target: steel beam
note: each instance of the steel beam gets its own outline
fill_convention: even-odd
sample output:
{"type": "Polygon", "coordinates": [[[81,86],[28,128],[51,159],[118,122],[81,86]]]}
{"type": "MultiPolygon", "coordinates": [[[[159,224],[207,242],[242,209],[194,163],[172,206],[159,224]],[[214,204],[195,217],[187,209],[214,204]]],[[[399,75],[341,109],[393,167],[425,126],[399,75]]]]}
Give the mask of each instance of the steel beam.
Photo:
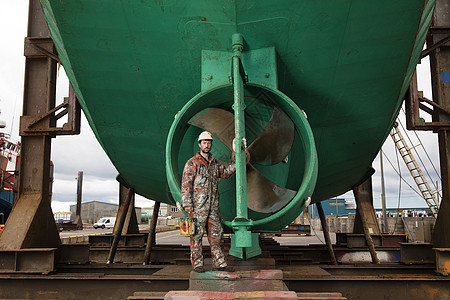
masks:
{"type": "Polygon", "coordinates": [[[42,249],[36,248],[31,249],[5,250],[1,251],[0,258],[0,273],[13,273],[17,272],[24,273],[40,273],[47,274],[54,270],[55,254],[56,248],[46,248],[42,249]]]}
{"type": "Polygon", "coordinates": [[[432,243],[400,243],[401,258],[401,262],[405,264],[433,264],[435,261],[435,254],[432,248],[432,243]]]}
{"type": "MultiPolygon", "coordinates": [[[[123,235],[132,234],[138,234],[139,232],[138,222],[135,209],[135,195],[133,192],[129,209],[127,209],[125,220],[121,234],[123,235]]],[[[120,183],[119,188],[119,207],[116,220],[119,220],[120,217],[124,208],[124,203],[129,191],[130,190],[120,183]]],[[[113,232],[115,234],[118,226],[118,222],[116,222],[113,232]]]]}
{"type": "Polygon", "coordinates": [[[325,216],[322,206],[320,202],[316,203],[316,204],[319,214],[326,243],[331,263],[335,265],[337,265],[337,261],[334,252],[329,232],[328,227],[325,216]]]}
{"type": "Polygon", "coordinates": [[[114,261],[114,259],[116,252],[120,239],[122,231],[123,230],[126,217],[129,210],[130,205],[131,201],[134,196],[134,188],[130,188],[128,191],[127,196],[125,200],[122,204],[121,206],[123,206],[122,210],[121,210],[119,219],[116,220],[117,224],[115,228],[114,237],[112,245],[108,256],[107,263],[107,264],[115,262],[114,261]]]}
{"type": "Polygon", "coordinates": [[[436,271],[441,274],[446,276],[450,275],[450,248],[434,248],[436,256],[436,271]]]}
{"type": "MultiPolygon", "coordinates": [[[[437,248],[450,248],[450,158],[449,154],[450,146],[450,130],[446,129],[440,128],[438,134],[442,188],[442,198],[437,219],[435,225],[433,233],[433,245],[437,248]]],[[[441,46],[435,49],[430,58],[433,97],[433,101],[438,103],[442,107],[448,110],[450,109],[450,83],[447,77],[450,76],[450,47],[441,46]]],[[[436,2],[436,7],[431,27],[450,27],[450,16],[447,9],[450,5],[450,0],[440,0],[436,2]]],[[[427,40],[427,44],[431,45],[436,43],[442,39],[444,35],[437,33],[430,33],[427,40]]],[[[434,115],[438,122],[443,122],[450,123],[450,116],[440,110],[434,115]]]]}
{"type": "Polygon", "coordinates": [[[380,262],[372,239],[371,234],[380,234],[380,230],[377,222],[373,206],[373,201],[372,190],[371,177],[365,181],[365,182],[358,186],[353,187],[353,191],[355,198],[357,206],[357,215],[355,221],[355,226],[359,216],[368,247],[374,263],[379,264],[380,262]]]}
{"type": "Polygon", "coordinates": [[[90,244],[86,243],[80,243],[78,244],[61,244],[58,250],[56,260],[58,263],[75,264],[80,265],[89,263],[89,254],[90,244]]]}
{"type": "MultiPolygon", "coordinates": [[[[189,273],[180,272],[176,273],[168,272],[164,275],[157,276],[151,266],[144,266],[140,265],[140,269],[124,274],[114,274],[112,266],[93,272],[88,272],[81,270],[77,272],[45,275],[30,275],[12,276],[0,273],[0,286],[5,286],[9,288],[0,289],[0,298],[5,299],[105,299],[126,299],[136,292],[167,292],[173,290],[187,290],[189,286],[189,273]]],[[[373,275],[364,275],[359,272],[350,271],[342,276],[331,274],[322,275],[305,273],[298,269],[294,272],[284,272],[284,280],[289,290],[299,292],[326,292],[335,291],[350,299],[450,299],[450,278],[429,274],[419,276],[415,273],[411,274],[385,273],[381,268],[373,269],[373,275]],[[308,275],[299,276],[298,272],[308,275]]],[[[324,268],[327,272],[332,273],[332,269],[324,268]]]]}
{"type": "Polygon", "coordinates": [[[82,193],[83,173],[83,171],[79,171],[78,173],[77,180],[77,198],[76,211],[76,215],[75,219],[74,224],[76,224],[76,227],[78,230],[83,229],[83,225],[81,215],[81,211],[82,193]]]}
{"type": "MultiPolygon", "coordinates": [[[[147,239],[147,234],[122,234],[119,241],[118,246],[121,247],[141,247],[143,248],[147,239]]],[[[115,235],[101,234],[103,235],[89,235],[89,244],[93,247],[105,247],[103,246],[110,247],[113,243],[115,235]]]]}
{"type": "MultiPolygon", "coordinates": [[[[60,240],[50,204],[50,184],[49,180],[50,166],[51,136],[47,135],[22,136],[20,173],[18,184],[18,199],[8,220],[5,229],[0,237],[0,250],[14,250],[28,248],[58,248],[60,240]]],[[[30,56],[26,58],[23,109],[23,118],[34,118],[52,109],[55,105],[56,79],[56,61],[48,56],[30,56]]],[[[29,0],[28,38],[48,38],[49,34],[38,0],[29,0]]],[[[41,121],[40,126],[49,128],[55,125],[55,119],[50,117],[41,121]]],[[[56,55],[56,51],[53,46],[47,49],[56,55]]]]}
{"type": "Polygon", "coordinates": [[[156,227],[159,214],[160,204],[161,203],[156,201],[154,205],[153,213],[152,215],[148,237],[144,254],[143,264],[146,265],[150,264],[150,261],[152,249],[153,245],[156,244],[156,227]]]}
{"type": "MultiPolygon", "coordinates": [[[[371,177],[360,185],[353,188],[354,195],[358,205],[362,210],[364,214],[364,218],[366,223],[367,223],[369,234],[381,234],[380,230],[373,205],[373,194],[371,177]]],[[[362,217],[360,209],[357,209],[356,213],[354,226],[353,233],[364,233],[363,226],[362,217]]]]}

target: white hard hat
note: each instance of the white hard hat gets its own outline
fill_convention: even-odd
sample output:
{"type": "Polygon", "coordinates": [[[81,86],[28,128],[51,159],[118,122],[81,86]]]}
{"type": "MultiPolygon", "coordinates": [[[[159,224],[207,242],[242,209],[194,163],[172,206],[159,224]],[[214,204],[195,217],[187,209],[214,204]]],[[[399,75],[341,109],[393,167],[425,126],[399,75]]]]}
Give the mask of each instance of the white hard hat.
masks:
{"type": "Polygon", "coordinates": [[[206,131],[204,131],[199,135],[198,139],[199,143],[201,140],[211,140],[212,142],[213,138],[213,137],[210,132],[206,131]]]}

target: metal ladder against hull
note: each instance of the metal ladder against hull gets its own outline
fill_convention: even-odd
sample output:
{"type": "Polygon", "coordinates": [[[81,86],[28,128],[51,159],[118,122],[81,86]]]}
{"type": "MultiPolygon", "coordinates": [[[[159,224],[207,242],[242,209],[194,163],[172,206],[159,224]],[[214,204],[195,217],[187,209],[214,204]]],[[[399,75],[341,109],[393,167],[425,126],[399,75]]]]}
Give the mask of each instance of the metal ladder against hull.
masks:
{"type": "Polygon", "coordinates": [[[437,218],[438,211],[439,207],[439,202],[428,183],[414,157],[410,150],[411,149],[407,144],[402,135],[399,128],[394,126],[394,127],[390,133],[390,135],[393,140],[396,147],[403,159],[414,180],[420,191],[424,199],[429,207],[435,218],[437,218]]]}

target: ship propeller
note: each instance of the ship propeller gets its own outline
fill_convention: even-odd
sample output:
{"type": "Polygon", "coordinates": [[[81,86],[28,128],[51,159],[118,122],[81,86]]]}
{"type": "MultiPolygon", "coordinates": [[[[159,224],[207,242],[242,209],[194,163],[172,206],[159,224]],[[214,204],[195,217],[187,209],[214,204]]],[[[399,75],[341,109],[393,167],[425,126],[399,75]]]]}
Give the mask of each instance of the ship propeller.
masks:
{"type": "MultiPolygon", "coordinates": [[[[266,165],[275,165],[286,159],[292,147],[294,139],[294,128],[290,121],[276,106],[273,111],[270,119],[263,130],[247,149],[250,154],[250,161],[246,168],[247,186],[247,204],[249,208],[257,212],[266,213],[272,213],[277,211],[283,207],[295,196],[296,192],[276,184],[265,176],[252,165],[255,163],[266,165]]],[[[207,108],[196,114],[188,123],[192,125],[208,131],[225,145],[228,149],[232,150],[232,142],[235,136],[234,129],[234,114],[228,111],[217,108],[207,108]]]]}

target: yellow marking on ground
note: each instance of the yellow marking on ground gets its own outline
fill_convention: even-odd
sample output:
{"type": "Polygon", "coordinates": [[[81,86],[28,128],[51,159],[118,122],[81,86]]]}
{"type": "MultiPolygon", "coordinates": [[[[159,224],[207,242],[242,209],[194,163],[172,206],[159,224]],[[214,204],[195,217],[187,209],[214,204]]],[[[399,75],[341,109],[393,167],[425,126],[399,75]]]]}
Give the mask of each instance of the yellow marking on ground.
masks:
{"type": "Polygon", "coordinates": [[[61,236],[60,239],[71,238],[83,237],[94,236],[98,236],[111,234],[113,232],[108,232],[110,233],[105,233],[89,234],[83,234],[71,236],[61,236]]]}
{"type": "Polygon", "coordinates": [[[178,231],[175,233],[170,235],[166,235],[161,237],[157,236],[158,239],[162,239],[171,237],[176,236],[180,236],[180,233],[178,231]]]}
{"type": "MultiPolygon", "coordinates": [[[[79,238],[78,237],[98,236],[105,235],[110,235],[114,232],[103,232],[103,233],[85,234],[76,235],[72,236],[60,236],[60,239],[79,238]]],[[[176,228],[175,230],[165,231],[157,232],[156,234],[166,233],[170,232],[175,231],[179,233],[179,232],[176,228]]]]}

